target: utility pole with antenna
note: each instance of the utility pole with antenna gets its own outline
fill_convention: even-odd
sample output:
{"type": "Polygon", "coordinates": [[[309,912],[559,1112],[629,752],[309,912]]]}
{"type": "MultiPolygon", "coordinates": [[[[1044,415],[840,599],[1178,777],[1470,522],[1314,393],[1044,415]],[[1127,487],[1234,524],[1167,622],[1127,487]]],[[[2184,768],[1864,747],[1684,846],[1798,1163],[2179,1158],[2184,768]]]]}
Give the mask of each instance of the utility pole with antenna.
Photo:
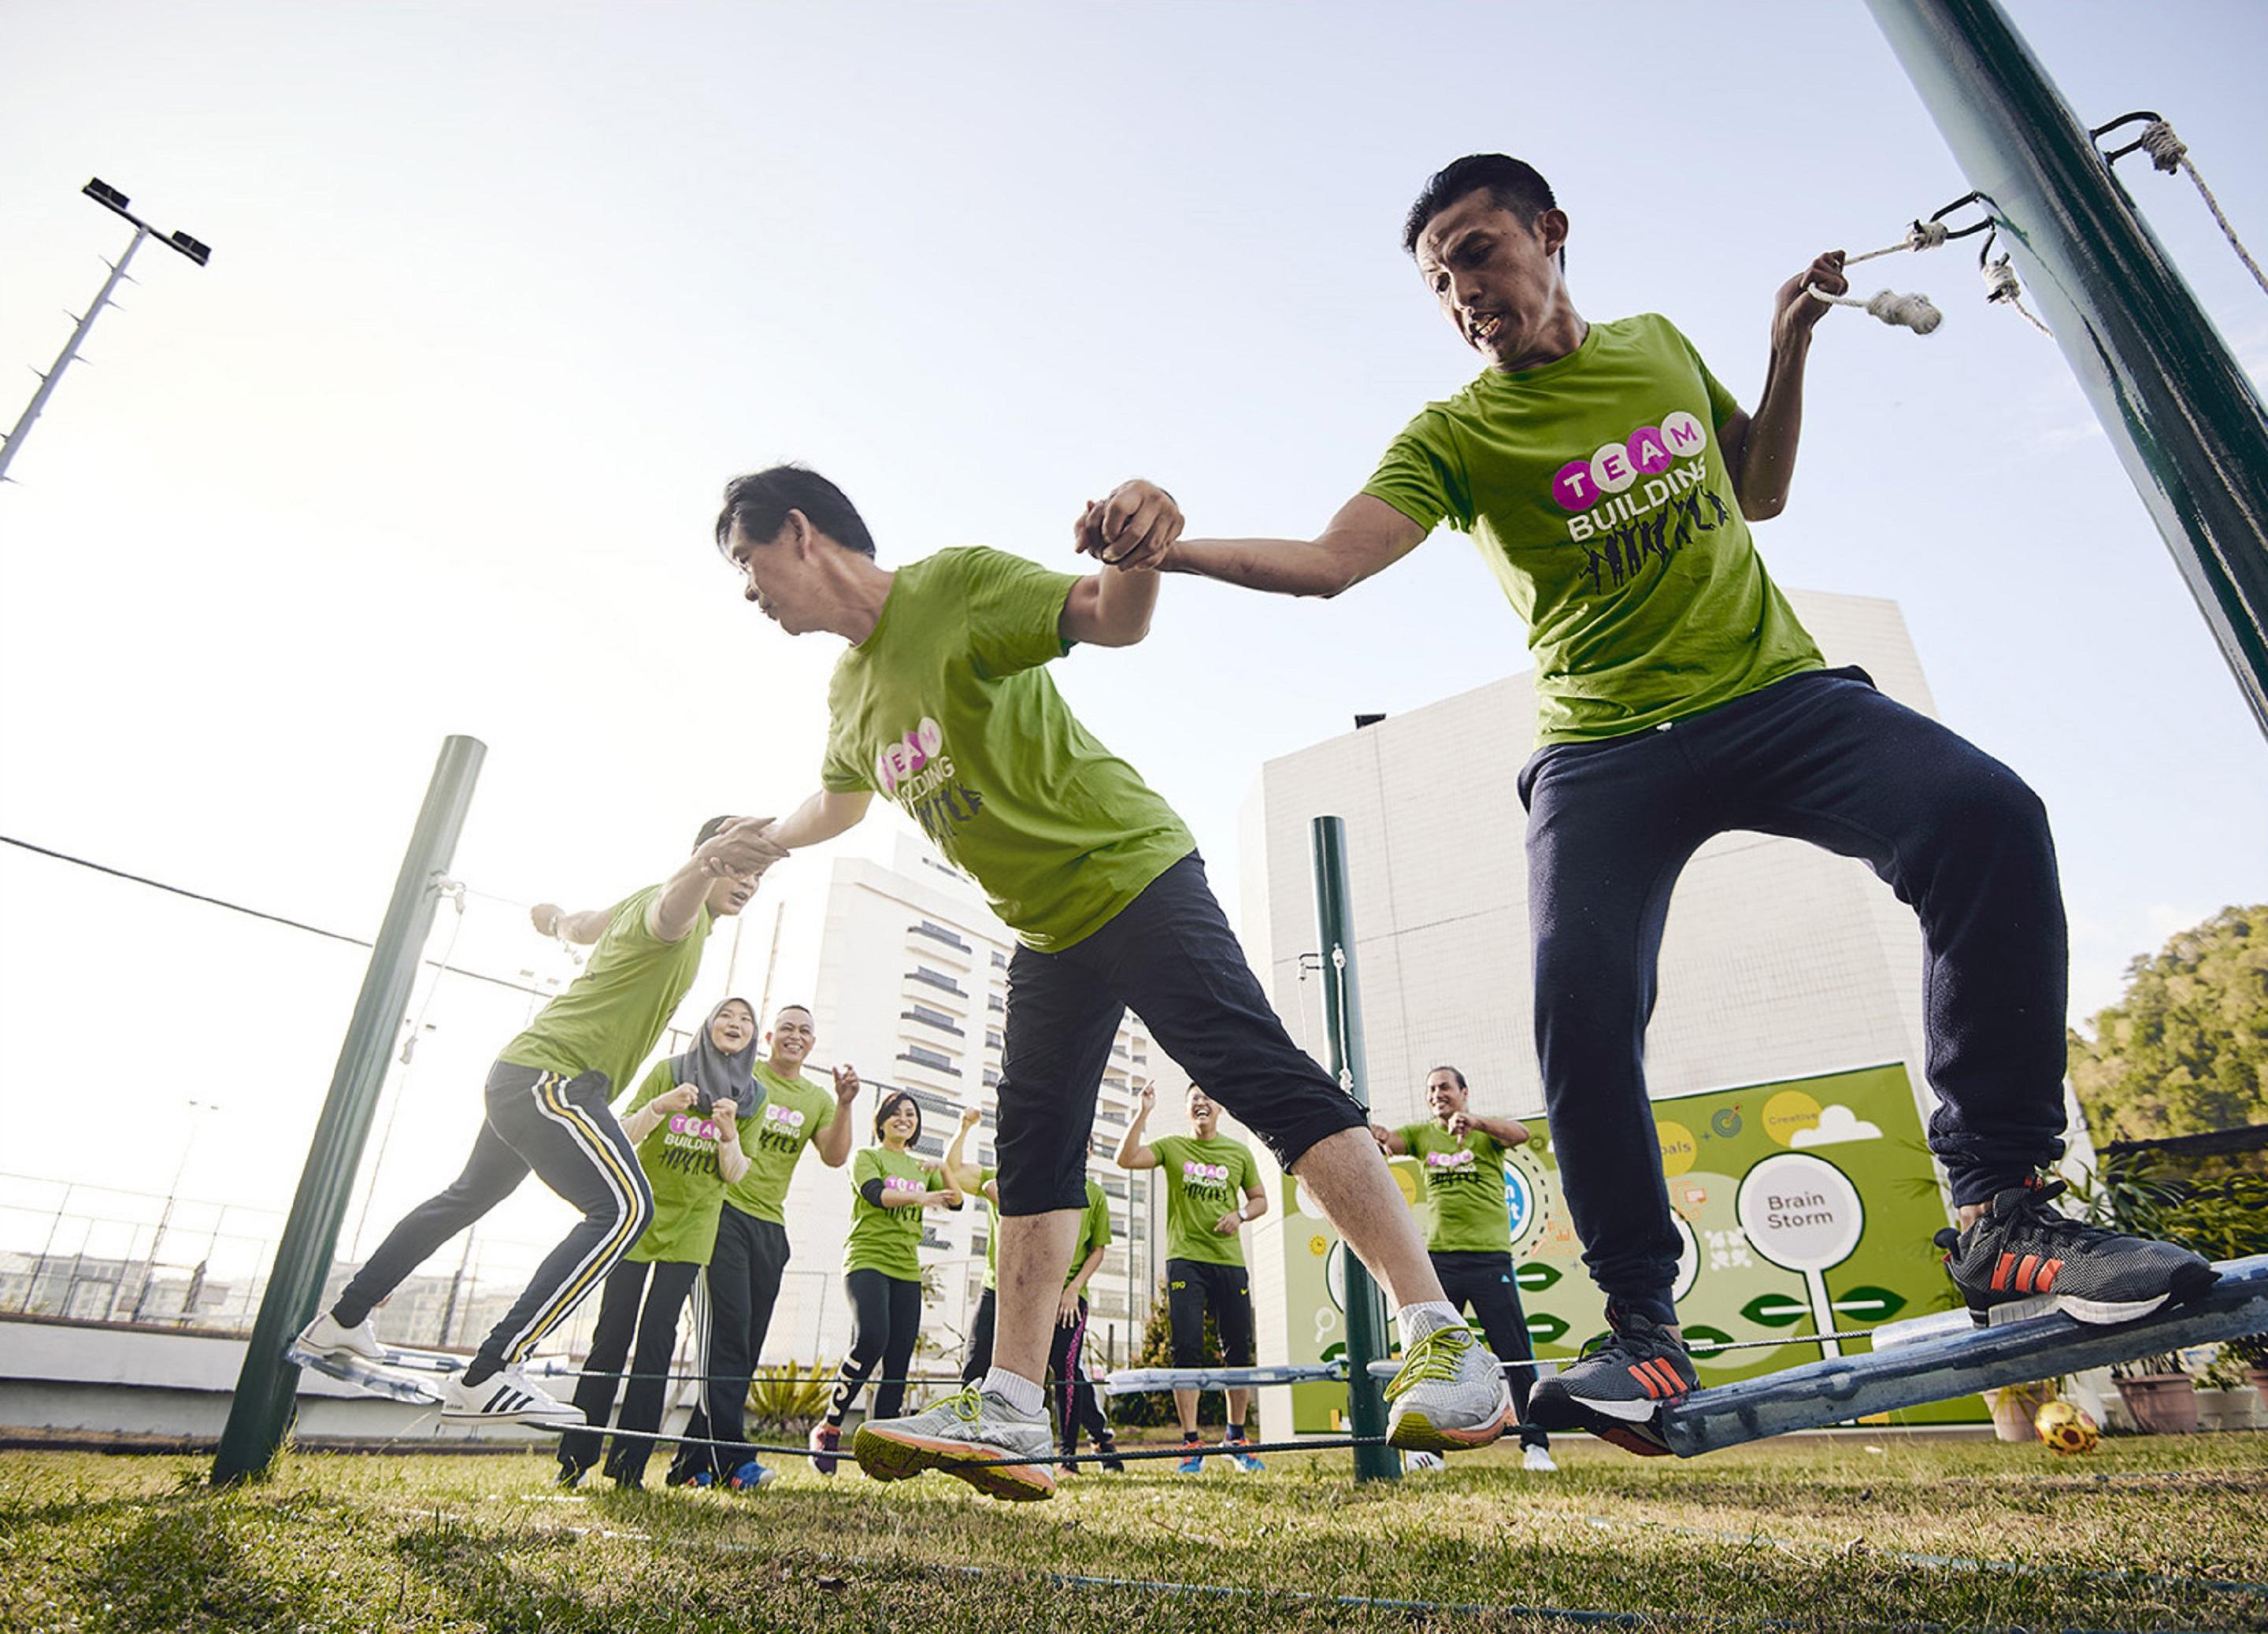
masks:
{"type": "Polygon", "coordinates": [[[76,321],[75,329],[50,369],[40,376],[40,383],[18,422],[0,447],[0,482],[5,482],[7,469],[66,368],[74,361],[98,314],[112,302],[117,286],[129,279],[128,268],[144,239],[155,235],[160,242],[203,267],[212,253],[208,246],[180,230],[163,235],[129,211],[128,196],[98,178],[90,180],[81,191],[134,225],[135,235],[111,270],[95,300],[76,321]]]}

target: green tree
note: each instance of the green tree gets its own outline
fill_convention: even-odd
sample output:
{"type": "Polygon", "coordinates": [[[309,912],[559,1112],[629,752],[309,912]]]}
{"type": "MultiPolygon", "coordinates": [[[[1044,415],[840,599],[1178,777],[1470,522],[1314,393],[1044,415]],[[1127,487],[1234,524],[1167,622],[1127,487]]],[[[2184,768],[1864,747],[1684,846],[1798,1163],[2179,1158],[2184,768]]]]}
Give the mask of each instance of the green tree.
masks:
{"type": "Polygon", "coordinates": [[[2128,967],[2126,990],[2119,1002],[2095,1013],[2089,1024],[2093,1037],[2074,1029],[2067,1034],[2069,1074],[2096,1141],[2157,1138],[2268,1122],[2268,905],[2228,907],[2202,924],[2175,935],[2157,955],[2138,956],[2128,967]]]}
{"type": "MultiPolygon", "coordinates": [[[[1106,1412],[1113,1424],[1121,1426],[1164,1426],[1176,1424],[1172,1393],[1159,1390],[1105,1398],[1106,1412]]],[[[1162,1368],[1174,1366],[1167,1285],[1160,1281],[1139,1344],[1129,1365],[1138,1368],[1162,1368]]],[[[1226,1425],[1226,1398],[1219,1390],[1200,1395],[1198,1419],[1200,1427],[1226,1425]]],[[[1209,1309],[1204,1324],[1204,1366],[1224,1365],[1216,1324],[1209,1309]]]]}

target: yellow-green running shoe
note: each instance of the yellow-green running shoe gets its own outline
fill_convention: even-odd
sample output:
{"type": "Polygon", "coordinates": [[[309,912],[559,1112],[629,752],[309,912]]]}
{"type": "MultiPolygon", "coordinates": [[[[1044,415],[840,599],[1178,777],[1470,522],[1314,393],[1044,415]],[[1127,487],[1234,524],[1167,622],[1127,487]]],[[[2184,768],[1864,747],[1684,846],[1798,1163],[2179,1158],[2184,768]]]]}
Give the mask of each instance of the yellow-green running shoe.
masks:
{"type": "Polygon", "coordinates": [[[1467,1329],[1462,1325],[1438,1329],[1410,1345],[1403,1366],[1383,1393],[1390,1409],[1388,1441],[1399,1449],[1437,1453],[1482,1446],[1494,1442],[1514,1420],[1513,1407],[1497,1357],[1467,1329]]]}

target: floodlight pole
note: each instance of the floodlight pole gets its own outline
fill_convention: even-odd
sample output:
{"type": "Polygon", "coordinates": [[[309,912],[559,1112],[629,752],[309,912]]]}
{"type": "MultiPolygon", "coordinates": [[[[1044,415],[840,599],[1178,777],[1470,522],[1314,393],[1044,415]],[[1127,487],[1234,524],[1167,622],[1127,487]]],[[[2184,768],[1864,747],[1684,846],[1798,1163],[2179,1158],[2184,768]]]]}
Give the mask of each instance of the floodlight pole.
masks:
{"type": "MultiPolygon", "coordinates": [[[[7,482],[6,471],[67,367],[77,358],[80,348],[102,309],[112,303],[118,285],[128,279],[128,268],[141,246],[156,231],[127,210],[128,197],[95,178],[82,191],[135,225],[134,236],[84,315],[78,318],[73,332],[49,370],[40,376],[40,383],[25,410],[0,447],[0,482],[7,482]]],[[[210,259],[210,248],[182,232],[159,236],[159,241],[202,266],[210,259]]]]}
{"type": "MultiPolygon", "coordinates": [[[[1329,1066],[1339,1084],[1366,1113],[1369,1106],[1343,819],[1333,814],[1315,817],[1311,824],[1329,1066]]],[[[1351,1429],[1356,1438],[1382,1441],[1388,1419],[1381,1383],[1371,1375],[1370,1364],[1388,1355],[1386,1302],[1372,1277],[1350,1245],[1343,1245],[1351,1429]]],[[[1359,1482],[1399,1479],[1402,1461],[1393,1448],[1375,1444],[1354,1447],[1355,1478],[1359,1482]]]]}
{"type": "Polygon", "coordinates": [[[1875,18],[1967,178],[2034,271],[2030,285],[2047,323],[2179,568],[2262,730],[2268,733],[2268,415],[2251,383],[2112,173],[2111,166],[1995,0],[1868,0],[1875,18]]]}
{"type": "Polygon", "coordinates": [[[450,736],[443,745],[357,997],[254,1323],[212,1472],[212,1484],[229,1485],[264,1472],[283,1444],[296,1407],[299,1369],[284,1359],[285,1346],[316,1314],[362,1154],[422,956],[485,752],[485,745],[468,736],[450,736]]]}

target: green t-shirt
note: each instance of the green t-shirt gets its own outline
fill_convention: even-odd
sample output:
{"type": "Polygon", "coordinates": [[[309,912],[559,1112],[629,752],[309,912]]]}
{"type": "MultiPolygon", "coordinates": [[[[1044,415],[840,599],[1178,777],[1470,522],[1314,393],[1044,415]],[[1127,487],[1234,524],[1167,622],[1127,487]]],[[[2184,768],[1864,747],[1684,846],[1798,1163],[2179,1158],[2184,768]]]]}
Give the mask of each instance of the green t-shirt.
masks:
{"type": "MultiPolygon", "coordinates": [[[[713,1249],[726,1189],[718,1164],[718,1124],[689,1108],[664,1118],[637,1146],[637,1158],[653,1192],[655,1209],[652,1221],[625,1257],[638,1261],[707,1265],[713,1249]]],[[[623,1110],[629,1114],[677,1086],[673,1057],[655,1063],[623,1110]]]]}
{"type": "Polygon", "coordinates": [[[821,781],[829,791],[876,791],[904,808],[949,860],[979,881],[998,916],[1036,951],[1062,952],[1108,923],[1165,870],[1196,849],[1191,834],[1165,801],[1078,722],[1043,667],[1067,651],[1057,624],[1074,578],[995,548],[950,548],[897,570],[874,631],[838,661],[829,689],[830,729],[821,781]]]}
{"type": "Polygon", "coordinates": [[[1821,655],[1757,556],[1715,432],[1739,411],[1736,401],[1711,374],[1689,341],[1664,317],[1645,314],[1594,325],[1572,355],[1512,375],[1489,370],[1453,398],[1428,405],[1393,442],[1365,489],[1430,530],[1444,521],[1471,535],[1529,630],[1543,744],[1612,738],[1695,714],[1823,663],[1821,655]]]}
{"type": "Polygon", "coordinates": [[[609,923],[578,978],[540,1012],[531,1026],[499,1052],[504,1063],[574,1077],[592,1070],[606,1074],[610,1099],[621,1093],[655,1045],[697,973],[714,918],[704,901],[690,932],[675,943],[662,942],[647,927],[647,909],[662,890],[656,885],[625,900],[610,909],[609,923]]]}
{"type": "Polygon", "coordinates": [[[1149,1142],[1167,1182],[1167,1257],[1243,1267],[1241,1233],[1224,1235],[1214,1228],[1221,1215],[1241,1207],[1247,1185],[1259,1181],[1259,1168],[1248,1148],[1241,1142],[1217,1136],[1210,1139],[1169,1135],[1149,1142]]]}
{"type": "Polygon", "coordinates": [[[851,1223],[845,1244],[844,1271],[873,1270],[901,1281],[917,1281],[920,1274],[917,1249],[921,1239],[923,1210],[920,1206],[886,1207],[867,1202],[862,1189],[869,1180],[880,1179],[885,1190],[907,1189],[917,1191],[940,1189],[946,1185],[942,1171],[909,1154],[871,1145],[857,1152],[850,1168],[854,1196],[851,1223]]]}
{"type": "Polygon", "coordinates": [[[1433,1252],[1509,1252],[1511,1240],[1503,1168],[1506,1147],[1493,1137],[1474,1128],[1461,1139],[1451,1137],[1439,1122],[1428,1122],[1403,1127],[1395,1132],[1422,1167],[1432,1218],[1426,1245],[1433,1252]]]}
{"type": "Polygon", "coordinates": [[[801,1075],[783,1078],[760,1060],[754,1066],[755,1076],[767,1092],[765,1102],[753,1116],[740,1121],[740,1142],[751,1164],[742,1179],[726,1189],[725,1202],[750,1217],[784,1226],[784,1202],[799,1158],[806,1145],[834,1122],[837,1106],[835,1095],[801,1075]]]}
{"type": "MultiPolygon", "coordinates": [[[[1064,1280],[1067,1287],[1091,1254],[1098,1248],[1107,1248],[1113,1237],[1108,1195],[1091,1175],[1086,1181],[1086,1203],[1064,1280]]],[[[989,1231],[983,1288],[997,1289],[997,1263],[1000,1219],[997,1203],[988,1196],[989,1231]]],[[[998,1169],[988,1166],[980,1171],[980,1183],[991,1182],[997,1176],[998,1169]]]]}

